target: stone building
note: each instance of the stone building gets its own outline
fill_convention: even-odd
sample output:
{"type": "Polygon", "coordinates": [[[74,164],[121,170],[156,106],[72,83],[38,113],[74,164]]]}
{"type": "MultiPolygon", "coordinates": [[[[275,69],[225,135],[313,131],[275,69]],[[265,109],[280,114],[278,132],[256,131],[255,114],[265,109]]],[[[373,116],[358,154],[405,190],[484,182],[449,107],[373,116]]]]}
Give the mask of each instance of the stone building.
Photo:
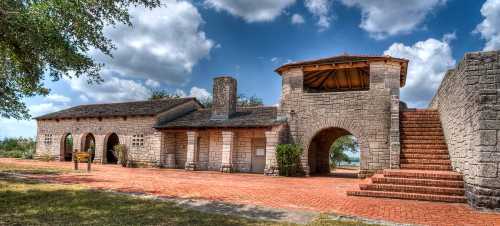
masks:
{"type": "Polygon", "coordinates": [[[62,161],[71,159],[71,149],[91,151],[95,163],[115,163],[112,151],[114,144],[124,144],[129,151],[129,157],[135,164],[192,170],[212,170],[224,172],[252,172],[273,175],[277,174],[276,147],[278,143],[297,143],[303,148],[300,169],[305,174],[329,173],[329,148],[337,138],[349,134],[355,136],[360,146],[360,177],[372,176],[371,182],[347,194],[352,195],[454,202],[468,202],[477,207],[500,208],[500,175],[499,171],[500,135],[500,61],[498,52],[469,53],[456,69],[447,73],[429,109],[408,109],[399,99],[400,88],[405,86],[408,60],[384,56],[341,56],[286,64],[275,70],[282,77],[282,91],[279,107],[239,107],[237,101],[237,81],[230,77],[214,78],[212,107],[206,108],[194,98],[169,99],[109,104],[84,105],[37,117],[37,156],[51,156],[62,161]]]}

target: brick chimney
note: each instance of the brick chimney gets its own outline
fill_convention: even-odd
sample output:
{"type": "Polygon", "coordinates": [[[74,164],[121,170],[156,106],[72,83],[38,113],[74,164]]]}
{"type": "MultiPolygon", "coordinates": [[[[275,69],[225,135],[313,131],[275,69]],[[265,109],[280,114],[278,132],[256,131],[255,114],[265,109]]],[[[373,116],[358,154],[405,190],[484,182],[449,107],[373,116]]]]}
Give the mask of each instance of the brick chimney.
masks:
{"type": "Polygon", "coordinates": [[[237,99],[237,80],[229,76],[218,77],[214,78],[213,89],[213,98],[211,120],[223,120],[227,119],[236,111],[237,99]]]}

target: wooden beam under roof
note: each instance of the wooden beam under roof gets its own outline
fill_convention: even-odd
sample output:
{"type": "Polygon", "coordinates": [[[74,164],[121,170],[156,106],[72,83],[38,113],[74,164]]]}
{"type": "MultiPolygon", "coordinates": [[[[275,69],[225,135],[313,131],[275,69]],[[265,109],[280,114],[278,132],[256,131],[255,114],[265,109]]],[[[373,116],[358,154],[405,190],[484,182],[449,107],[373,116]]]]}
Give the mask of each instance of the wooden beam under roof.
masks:
{"type": "Polygon", "coordinates": [[[316,71],[318,72],[308,73],[304,76],[304,82],[309,82],[313,78],[325,72],[323,71],[316,71]]]}
{"type": "Polygon", "coordinates": [[[335,70],[353,68],[358,68],[369,67],[369,66],[368,62],[352,62],[348,63],[337,63],[333,64],[313,65],[306,65],[301,68],[305,72],[319,71],[330,70],[335,70]]]}

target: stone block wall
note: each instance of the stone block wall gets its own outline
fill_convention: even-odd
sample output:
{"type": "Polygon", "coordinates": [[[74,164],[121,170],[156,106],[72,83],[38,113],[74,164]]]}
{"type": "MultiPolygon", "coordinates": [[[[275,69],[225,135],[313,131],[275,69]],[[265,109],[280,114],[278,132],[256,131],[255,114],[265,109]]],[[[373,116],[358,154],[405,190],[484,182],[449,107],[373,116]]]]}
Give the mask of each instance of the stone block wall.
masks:
{"type": "Polygon", "coordinates": [[[311,141],[318,132],[327,128],[341,128],[347,130],[359,140],[361,152],[361,167],[362,173],[369,173],[378,170],[392,167],[399,168],[399,147],[398,140],[389,137],[399,137],[399,123],[391,123],[399,118],[394,118],[397,110],[394,106],[399,106],[399,92],[401,67],[398,63],[384,62],[371,62],[370,67],[370,87],[368,91],[356,91],[313,93],[303,92],[303,71],[299,68],[289,69],[282,74],[282,93],[279,113],[281,118],[286,118],[289,125],[291,142],[302,144],[304,148],[304,153],[302,159],[302,166],[307,174],[309,170],[308,163],[308,151],[311,141]]]}
{"type": "MultiPolygon", "coordinates": [[[[252,156],[252,139],[259,138],[265,138],[265,133],[266,129],[233,129],[229,130],[215,129],[208,129],[206,130],[200,130],[196,131],[198,139],[197,149],[196,170],[204,170],[219,171],[221,167],[223,159],[223,131],[231,133],[233,138],[233,147],[230,161],[231,171],[238,172],[251,172],[252,156]]],[[[176,166],[174,168],[185,168],[185,164],[187,159],[188,130],[183,130],[169,131],[162,131],[165,139],[162,143],[171,144],[169,148],[174,148],[176,166]]],[[[171,149],[166,148],[160,152],[164,153],[169,153],[171,149]]]]}
{"type": "Polygon", "coordinates": [[[37,143],[35,157],[46,156],[50,156],[56,159],[60,159],[63,140],[67,134],[71,134],[73,138],[73,149],[82,150],[83,143],[87,134],[92,134],[95,139],[95,155],[94,162],[101,163],[105,161],[104,159],[106,146],[105,141],[106,137],[113,133],[117,133],[120,144],[124,144],[127,148],[129,152],[129,156],[134,162],[149,165],[159,165],[161,158],[159,148],[161,145],[161,134],[152,128],[153,125],[156,121],[155,117],[115,117],[111,118],[104,118],[100,119],[96,118],[69,119],[49,120],[37,120],[37,143]],[[142,134],[144,137],[144,146],[137,147],[132,145],[132,139],[134,134],[142,134]],[[44,137],[49,134],[52,135],[52,144],[44,144],[44,137]]]}
{"type": "Polygon", "coordinates": [[[453,168],[464,175],[467,200],[474,206],[500,209],[500,113],[500,50],[492,52],[485,52],[467,53],[456,69],[448,71],[443,79],[437,92],[430,104],[430,108],[439,110],[440,117],[453,168]]]}

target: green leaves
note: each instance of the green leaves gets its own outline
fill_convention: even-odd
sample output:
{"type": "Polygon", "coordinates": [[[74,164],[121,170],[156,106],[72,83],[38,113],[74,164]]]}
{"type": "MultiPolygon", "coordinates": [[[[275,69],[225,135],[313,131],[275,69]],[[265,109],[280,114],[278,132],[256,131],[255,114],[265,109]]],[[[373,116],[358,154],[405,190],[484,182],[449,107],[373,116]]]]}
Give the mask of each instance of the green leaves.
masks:
{"type": "Polygon", "coordinates": [[[111,41],[104,36],[103,30],[106,25],[114,25],[120,23],[131,25],[127,7],[136,6],[143,6],[152,8],[160,6],[160,0],[80,0],[76,1],[58,0],[2,0],[0,4],[0,116],[8,118],[25,119],[29,118],[28,110],[21,99],[37,95],[46,95],[51,91],[44,87],[43,81],[47,78],[55,82],[63,77],[68,78],[86,76],[89,82],[99,82],[103,80],[98,73],[103,65],[96,63],[87,53],[91,48],[110,56],[114,47],[111,41]]]}
{"type": "Polygon", "coordinates": [[[347,152],[356,153],[359,151],[359,145],[356,140],[352,135],[345,135],[347,136],[343,136],[336,139],[330,148],[330,164],[334,167],[335,167],[341,162],[346,162],[351,163],[351,158],[346,154],[347,152]]]}
{"type": "Polygon", "coordinates": [[[300,156],[302,155],[303,150],[301,146],[297,144],[278,144],[276,150],[276,156],[278,164],[280,175],[285,176],[292,176],[296,175],[299,169],[300,160],[300,156]]]}

